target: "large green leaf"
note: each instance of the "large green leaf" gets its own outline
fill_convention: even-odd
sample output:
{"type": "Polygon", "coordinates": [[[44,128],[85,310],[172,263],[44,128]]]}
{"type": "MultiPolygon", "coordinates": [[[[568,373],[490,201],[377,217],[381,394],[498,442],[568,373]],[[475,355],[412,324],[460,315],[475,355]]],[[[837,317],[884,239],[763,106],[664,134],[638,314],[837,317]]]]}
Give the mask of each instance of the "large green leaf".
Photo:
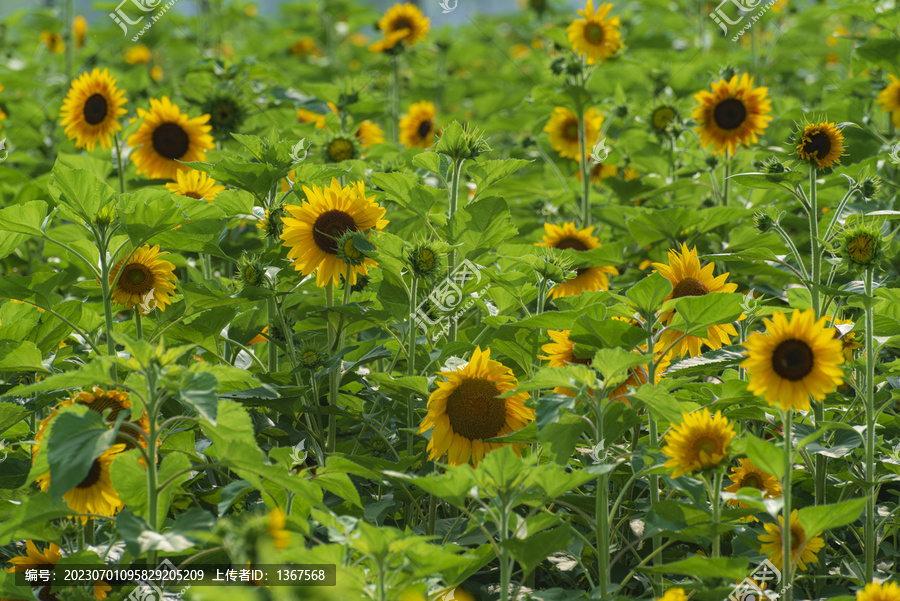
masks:
{"type": "Polygon", "coordinates": [[[47,204],[41,200],[35,200],[21,205],[16,205],[0,210],[0,230],[36,236],[41,236],[43,233],[41,227],[47,215],[47,204]]]}
{"type": "Polygon", "coordinates": [[[84,169],[71,169],[58,162],[52,168],[49,186],[51,193],[57,201],[59,210],[62,215],[71,221],[91,223],[97,218],[101,210],[115,201],[116,194],[112,188],[92,173],[84,169]]]}
{"type": "Polygon", "coordinates": [[[632,308],[643,316],[649,316],[655,313],[661,306],[664,300],[672,291],[672,285],[670,281],[658,273],[653,273],[649,277],[641,279],[626,292],[626,295],[632,308]]]}
{"type": "Polygon", "coordinates": [[[823,505],[802,508],[798,512],[798,518],[808,537],[816,534],[852,523],[858,519],[864,510],[867,500],[863,498],[857,498],[833,504],[823,505]]]}
{"type": "Polygon", "coordinates": [[[688,296],[671,301],[676,309],[675,315],[670,325],[671,329],[690,335],[702,337],[707,337],[708,328],[717,325],[730,323],[738,319],[743,312],[744,295],[736,293],[713,293],[700,296],[688,296]]]}
{"type": "Polygon", "coordinates": [[[457,211],[448,225],[448,242],[456,247],[461,256],[474,259],[496,246],[501,242],[514,236],[518,231],[510,215],[507,203],[499,197],[488,197],[471,204],[457,211]]]}
{"type": "Polygon", "coordinates": [[[50,373],[42,364],[42,353],[32,341],[21,341],[17,342],[13,341],[4,340],[0,342],[0,371],[14,371],[37,372],[50,373]]]}
{"type": "Polygon", "coordinates": [[[135,246],[140,246],[154,236],[163,232],[171,230],[183,223],[185,219],[175,200],[175,195],[169,191],[150,188],[144,188],[134,193],[125,194],[120,197],[117,207],[118,216],[123,228],[135,246]]]}
{"type": "Polygon", "coordinates": [[[509,176],[530,163],[530,161],[519,159],[505,159],[501,160],[491,160],[469,165],[466,172],[473,180],[476,185],[476,200],[484,195],[489,188],[504,178],[509,176]]]}
{"type": "Polygon", "coordinates": [[[53,420],[47,440],[47,456],[51,478],[49,491],[52,496],[59,497],[83,481],[87,476],[95,459],[114,444],[116,433],[97,412],[76,404],[62,409],[53,420]]]}

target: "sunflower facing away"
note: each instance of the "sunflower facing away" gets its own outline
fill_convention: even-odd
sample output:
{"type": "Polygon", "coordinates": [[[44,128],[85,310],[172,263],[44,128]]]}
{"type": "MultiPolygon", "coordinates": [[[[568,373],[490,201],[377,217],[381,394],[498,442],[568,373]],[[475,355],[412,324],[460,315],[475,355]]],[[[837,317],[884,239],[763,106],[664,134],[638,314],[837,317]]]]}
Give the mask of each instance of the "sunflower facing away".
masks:
{"type": "Polygon", "coordinates": [[[399,124],[400,133],[399,140],[406,148],[420,147],[424,149],[431,146],[436,129],[434,120],[436,113],[434,103],[426,100],[410,105],[408,113],[401,118],[399,124]]]}
{"type": "Polygon", "coordinates": [[[889,73],[890,82],[878,95],[876,102],[881,105],[884,112],[891,112],[891,118],[895,127],[900,127],[900,79],[889,73]]]}
{"type": "Polygon", "coordinates": [[[91,73],[82,73],[73,83],[64,101],[60,113],[61,123],[68,138],[75,141],[77,147],[93,151],[98,141],[102,150],[111,146],[111,137],[115,131],[122,129],[118,119],[127,112],[123,105],[128,101],[124,96],[125,92],[116,88],[116,79],[105,69],[101,71],[95,67],[91,73]]]}
{"type": "Polygon", "coordinates": [[[176,277],[174,273],[175,265],[159,258],[168,252],[160,252],[159,245],[152,246],[146,245],[134,251],[123,268],[124,258],[116,263],[110,271],[110,284],[115,283],[112,293],[112,300],[130,309],[136,305],[140,307],[143,314],[147,314],[152,308],[157,307],[164,312],[165,306],[171,304],[169,295],[174,293],[176,277]],[[121,268],[122,276],[115,280],[121,268]]]}
{"type": "MultiPolygon", "coordinates": [[[[579,123],[578,118],[570,109],[563,107],[556,107],[543,131],[547,133],[553,148],[564,158],[570,158],[580,162],[582,158],[579,143],[579,123]]],[[[588,148],[592,141],[597,139],[604,119],[603,114],[590,107],[585,114],[585,135],[588,148]]]]}
{"type": "MultiPolygon", "coordinates": [[[[536,246],[585,251],[602,246],[596,238],[592,236],[593,226],[579,230],[575,226],[574,222],[566,222],[561,227],[548,223],[544,223],[545,233],[542,242],[535,243],[536,246]]],[[[555,298],[566,296],[578,295],[586,291],[609,290],[608,274],[615,275],[619,274],[618,270],[611,266],[599,266],[595,267],[581,268],[576,269],[577,276],[549,290],[548,296],[555,298]]]]}
{"type": "MultiPolygon", "coordinates": [[[[462,465],[471,461],[476,467],[486,454],[503,446],[499,443],[485,443],[484,439],[489,439],[520,430],[535,419],[534,411],[523,404],[529,397],[528,393],[518,393],[502,399],[499,395],[516,389],[517,381],[509,368],[490,358],[490,348],[482,350],[477,346],[468,364],[453,371],[437,372],[447,380],[436,384],[438,388],[428,398],[428,413],[420,425],[419,434],[433,428],[428,447],[430,460],[446,455],[449,465],[462,465]]],[[[520,455],[522,444],[513,444],[514,451],[520,455]]]]}
{"type": "MultiPolygon", "coordinates": [[[[338,179],[333,179],[329,187],[302,187],[307,201],[301,205],[287,205],[283,208],[291,215],[283,218],[284,228],[280,237],[289,248],[287,257],[293,260],[293,267],[304,275],[308,275],[317,270],[316,285],[322,288],[332,281],[335,285],[340,284],[340,278],[347,275],[348,266],[337,257],[337,240],[347,231],[361,232],[383,229],[389,222],[383,219],[386,209],[377,204],[374,196],[366,197],[364,183],[356,182],[342,188],[338,179]]],[[[367,266],[376,265],[374,260],[366,258],[362,264],[349,269],[349,282],[351,286],[356,284],[358,275],[364,276],[368,273],[367,266]]]]}
{"type": "MultiPolygon", "coordinates": [[[[731,468],[732,473],[728,476],[732,483],[723,490],[736,493],[742,488],[755,488],[763,492],[764,498],[769,499],[782,498],[781,485],[775,477],[759,468],[749,459],[739,459],[740,466],[731,468]]],[[[740,501],[729,500],[728,505],[739,507],[751,507],[740,501]]],[[[754,516],[748,516],[751,521],[758,521],[754,516]]]]}
{"type": "MultiPolygon", "coordinates": [[[[791,555],[791,564],[796,563],[798,569],[802,571],[806,570],[806,564],[816,562],[817,558],[816,554],[824,545],[824,540],[816,534],[807,541],[807,535],[798,518],[798,512],[795,508],[791,513],[790,519],[791,555]]],[[[758,535],[758,540],[763,543],[760,549],[760,554],[768,554],[771,561],[777,567],[783,569],[783,547],[782,530],[784,526],[783,516],[778,515],[778,524],[768,523],[764,525],[767,534],[758,535]]]]}
{"type": "Polygon", "coordinates": [[[691,413],[683,413],[683,422],[672,428],[665,438],[666,445],[661,452],[671,458],[664,463],[665,467],[674,469],[672,477],[676,478],[691,472],[716,466],[727,456],[729,444],[735,433],[732,424],[717,411],[713,417],[707,408],[691,413]]]}
{"type": "Polygon", "coordinates": [[[177,171],[190,169],[176,161],[190,162],[206,160],[205,151],[214,147],[213,137],[209,134],[212,127],[206,124],[209,119],[208,114],[193,118],[189,118],[174,104],[164,95],[161,100],[150,99],[150,111],[138,108],[138,115],[144,119],[137,131],[128,138],[127,144],[135,149],[130,156],[138,170],[138,174],[144,174],[149,178],[175,179],[177,171]]]}
{"type": "MultiPolygon", "coordinates": [[[[116,457],[125,450],[125,444],[115,444],[94,460],[85,478],[78,484],[63,495],[68,507],[75,512],[93,514],[111,517],[115,516],[124,505],[113,486],[110,474],[110,465],[116,457]]],[[[50,485],[50,472],[38,478],[39,485],[42,491],[47,491],[50,485]]],[[[83,523],[87,521],[87,516],[76,516],[83,523]]]]}
{"type": "Polygon", "coordinates": [[[176,182],[164,184],[166,188],[171,191],[181,195],[196,199],[203,199],[210,203],[215,198],[218,193],[225,190],[225,186],[219,184],[206,173],[201,171],[192,169],[187,171],[178,171],[176,174],[176,182]]]}
{"type": "MultiPolygon", "coordinates": [[[[838,328],[833,328],[834,337],[840,340],[842,345],[842,352],[845,362],[852,362],[854,351],[863,348],[864,344],[857,339],[856,333],[850,331],[842,335],[838,328]]],[[[847,320],[839,319],[832,322],[832,326],[845,325],[852,325],[855,323],[851,320],[847,320]]],[[[830,322],[832,317],[829,315],[824,317],[830,322]]]]}
{"type": "Polygon", "coordinates": [[[900,585],[894,582],[885,582],[880,584],[873,582],[866,585],[864,589],[858,592],[856,597],[856,601],[900,601],[900,585]]]}
{"type": "Polygon", "coordinates": [[[396,4],[387,11],[378,23],[378,28],[385,37],[369,47],[370,52],[380,52],[394,49],[401,40],[407,46],[411,46],[424,39],[430,28],[430,20],[424,16],[421,10],[416,6],[408,2],[403,4],[396,4]]]}
{"type": "MultiPolygon", "coordinates": [[[[738,287],[733,283],[726,283],[729,273],[725,273],[717,277],[713,276],[714,264],[710,263],[701,267],[696,248],[688,249],[687,245],[682,243],[680,252],[670,248],[668,254],[669,264],[652,263],[660,274],[671,282],[673,289],[665,300],[677,299],[688,296],[701,296],[711,293],[725,293],[734,292],[738,287]]],[[[730,343],[730,336],[736,336],[737,332],[731,323],[709,327],[707,331],[707,337],[686,336],[676,343],[683,333],[673,330],[665,330],[660,337],[660,345],[664,350],[674,343],[671,352],[683,356],[688,353],[692,358],[699,355],[704,344],[715,350],[730,343]]],[[[668,324],[672,321],[675,311],[671,310],[660,317],[661,322],[668,324]]]]}
{"type": "Polygon", "coordinates": [[[753,88],[753,78],[745,74],[739,78],[735,74],[728,83],[724,79],[712,85],[712,92],[704,90],[695,94],[694,98],[699,103],[695,108],[692,116],[696,120],[702,146],[714,145],[714,154],[734,154],[738,143],[747,144],[758,140],[757,135],[762,134],[772,119],[768,114],[771,110],[771,100],[767,98],[767,87],[753,88]]]}
{"type": "Polygon", "coordinates": [[[832,167],[836,163],[840,163],[840,157],[844,149],[843,143],[844,139],[840,131],[835,127],[834,123],[822,123],[806,125],[802,131],[797,133],[796,152],[801,158],[815,164],[821,169],[832,167]]]}
{"type": "Polygon", "coordinates": [[[613,6],[612,4],[602,4],[595,12],[592,0],[588,0],[584,10],[577,12],[584,18],[575,21],[567,27],[568,39],[573,49],[579,56],[586,57],[587,65],[592,65],[598,62],[603,62],[616,54],[621,46],[621,39],[619,29],[620,23],[618,17],[606,18],[613,6]]]}
{"type": "Polygon", "coordinates": [[[805,311],[794,310],[789,323],[783,312],[774,313],[772,320],[764,319],[766,334],[756,333],[750,336],[744,344],[748,357],[740,364],[750,375],[748,390],[756,395],[763,395],[771,407],[777,403],[786,411],[792,408],[805,411],[810,409],[810,395],[819,402],[843,382],[843,372],[840,366],[844,360],[841,341],[835,338],[830,328],[825,327],[826,316],[816,321],[814,311],[810,309],[805,311]]]}

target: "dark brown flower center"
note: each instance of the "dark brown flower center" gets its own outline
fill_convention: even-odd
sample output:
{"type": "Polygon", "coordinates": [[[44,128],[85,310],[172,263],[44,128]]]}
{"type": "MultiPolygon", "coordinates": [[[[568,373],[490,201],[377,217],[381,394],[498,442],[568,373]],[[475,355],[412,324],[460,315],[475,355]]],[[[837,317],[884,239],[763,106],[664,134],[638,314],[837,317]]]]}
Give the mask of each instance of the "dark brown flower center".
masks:
{"type": "Polygon", "coordinates": [[[188,134],[178,125],[170,122],[159,125],[152,133],[152,143],[155,151],[160,155],[168,159],[179,159],[185,155],[189,148],[190,140],[188,134]]]}
{"type": "Polygon", "coordinates": [[[755,474],[749,474],[743,479],[740,484],[741,487],[755,488],[760,490],[764,490],[759,480],[755,474]]]}
{"type": "Polygon", "coordinates": [[[108,104],[106,98],[102,95],[98,93],[89,97],[85,102],[83,109],[84,120],[91,125],[96,125],[102,122],[106,118],[108,110],[108,104]]]}
{"type": "Polygon", "coordinates": [[[565,238],[557,243],[555,247],[559,249],[573,249],[577,251],[582,251],[589,250],[586,244],[582,240],[575,238],[565,238]]]}
{"type": "Polygon", "coordinates": [[[84,489],[89,488],[95,485],[100,480],[101,470],[100,462],[96,459],[95,459],[92,464],[87,475],[75,488],[84,489]]]}
{"type": "Polygon", "coordinates": [[[564,126],[563,130],[563,134],[566,139],[570,140],[577,141],[579,136],[579,129],[577,121],[571,121],[564,126]]]}
{"type": "Polygon", "coordinates": [[[808,155],[820,159],[824,159],[829,153],[832,146],[830,137],[825,133],[819,132],[812,135],[807,143],[803,147],[804,152],[808,155]]]}
{"type": "Polygon", "coordinates": [[[814,355],[809,346],[802,340],[791,339],[778,344],[772,355],[772,368],[780,377],[792,381],[799,381],[812,371],[814,363],[814,355]]]}
{"type": "Polygon", "coordinates": [[[675,299],[690,296],[702,296],[708,294],[709,292],[708,288],[695,278],[685,278],[674,287],[672,294],[672,298],[675,299]]]}
{"type": "Polygon", "coordinates": [[[337,239],[347,231],[358,231],[355,222],[351,216],[344,212],[339,210],[331,210],[322,214],[317,218],[313,228],[313,235],[316,245],[322,250],[331,254],[337,254],[337,239]]]}
{"type": "Polygon", "coordinates": [[[149,267],[141,263],[134,262],[126,265],[118,282],[118,287],[130,294],[145,294],[153,289],[152,285],[153,281],[152,273],[149,267]]]}
{"type": "Polygon", "coordinates": [[[417,133],[420,138],[425,138],[431,132],[432,126],[432,122],[429,120],[423,120],[419,125],[417,129],[417,133]]]}
{"type": "Polygon", "coordinates": [[[796,554],[805,542],[805,530],[799,525],[792,525],[790,526],[791,542],[791,551],[792,555],[796,554]]]}
{"type": "Polygon", "coordinates": [[[600,44],[604,38],[604,33],[602,27],[595,23],[591,23],[584,28],[584,36],[587,41],[593,44],[600,44]]]}
{"type": "Polygon", "coordinates": [[[747,116],[747,111],[745,105],[741,100],[734,98],[728,98],[716,105],[713,114],[714,121],[721,129],[728,130],[732,130],[737,128],[743,124],[747,116]]]}
{"type": "Polygon", "coordinates": [[[190,191],[186,192],[182,192],[181,195],[189,197],[195,199],[199,200],[204,198],[202,195],[197,192],[193,191],[190,191]]]}
{"type": "Polygon", "coordinates": [[[88,404],[89,408],[94,411],[101,414],[108,409],[112,409],[107,417],[107,422],[114,423],[117,419],[119,414],[123,409],[122,404],[106,395],[97,396],[92,402],[88,404]]]}
{"type": "Polygon", "coordinates": [[[394,20],[389,27],[388,32],[397,32],[403,29],[406,29],[411,31],[414,29],[412,24],[406,17],[401,17],[394,20]]]}
{"type": "Polygon", "coordinates": [[[701,438],[697,443],[697,449],[698,455],[702,452],[708,455],[712,455],[716,451],[717,445],[715,440],[708,438],[701,438]]]}
{"type": "Polygon", "coordinates": [[[498,397],[498,390],[495,384],[490,381],[477,379],[465,379],[459,384],[458,388],[447,397],[446,410],[453,431],[470,440],[479,440],[491,438],[497,436],[505,425],[506,419],[506,406],[505,399],[498,397]]]}

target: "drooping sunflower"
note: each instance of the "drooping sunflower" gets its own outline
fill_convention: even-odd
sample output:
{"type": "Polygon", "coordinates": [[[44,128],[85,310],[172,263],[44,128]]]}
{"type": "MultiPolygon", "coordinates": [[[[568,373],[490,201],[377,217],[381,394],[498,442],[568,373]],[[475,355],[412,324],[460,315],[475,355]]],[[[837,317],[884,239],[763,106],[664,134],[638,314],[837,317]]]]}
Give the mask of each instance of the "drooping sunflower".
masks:
{"type": "MultiPolygon", "coordinates": [[[[64,494],[63,498],[70,509],[78,513],[85,513],[113,517],[124,507],[124,503],[115,490],[112,483],[110,473],[110,465],[125,449],[125,444],[115,444],[105,451],[93,461],[88,473],[82,481],[64,494]]],[[[50,472],[38,478],[39,485],[42,491],[47,491],[50,485],[50,472]]],[[[83,523],[87,520],[87,516],[74,516],[83,523]]]]}
{"type": "Polygon", "coordinates": [[[876,102],[881,105],[883,112],[891,112],[891,118],[895,127],[900,127],[900,79],[889,73],[890,82],[878,95],[876,102]]]}
{"type": "MultiPolygon", "coordinates": [[[[579,230],[575,226],[574,222],[566,222],[561,227],[548,223],[544,223],[545,233],[542,242],[535,243],[536,246],[583,251],[601,247],[596,237],[592,236],[593,226],[579,230]]],[[[586,291],[609,290],[608,275],[619,275],[618,269],[611,266],[596,266],[598,267],[578,268],[576,277],[556,286],[549,291],[548,296],[555,298],[580,294],[586,291]]]]}
{"type": "Polygon", "coordinates": [[[727,456],[729,444],[735,433],[732,425],[718,410],[713,417],[707,408],[691,413],[682,413],[683,421],[672,428],[665,438],[666,445],[661,452],[671,458],[665,462],[664,467],[673,468],[672,478],[676,478],[691,472],[716,466],[727,456]]]}
{"type": "MultiPolygon", "coordinates": [[[[680,252],[674,249],[668,251],[668,265],[663,263],[653,263],[653,268],[672,283],[673,289],[665,300],[677,299],[688,296],[701,296],[711,293],[728,293],[737,290],[737,284],[727,282],[728,272],[717,277],[713,276],[714,264],[700,265],[696,247],[689,249],[687,245],[682,243],[680,252]]],[[[665,349],[674,343],[672,352],[683,356],[688,353],[692,357],[699,355],[704,344],[715,350],[730,343],[730,336],[736,336],[737,332],[732,324],[722,324],[708,328],[706,338],[687,336],[678,341],[683,333],[673,330],[665,330],[660,337],[660,346],[665,349]]],[[[666,324],[671,323],[676,311],[672,310],[659,317],[666,324]]]]}
{"type": "MultiPolygon", "coordinates": [[[[490,359],[490,348],[482,350],[477,346],[468,364],[453,371],[437,372],[447,380],[437,383],[437,388],[428,399],[428,411],[419,428],[419,434],[433,428],[428,447],[430,460],[446,455],[449,465],[462,465],[471,461],[476,467],[486,454],[504,445],[497,443],[486,443],[485,440],[520,430],[535,419],[534,411],[523,404],[529,397],[528,393],[518,393],[502,399],[499,395],[516,389],[517,381],[511,370],[499,362],[490,359]]],[[[522,444],[513,444],[516,453],[521,453],[522,444]]]]}
{"type": "Polygon", "coordinates": [[[167,189],[180,195],[196,199],[203,199],[210,203],[215,198],[217,194],[225,190],[225,186],[218,183],[205,172],[191,169],[187,171],[178,171],[176,174],[176,182],[164,184],[167,189]]]}
{"type": "Polygon", "coordinates": [[[355,159],[361,156],[360,144],[356,137],[342,134],[337,134],[330,137],[323,147],[322,156],[325,163],[338,163],[343,161],[355,159]]]}
{"type": "Polygon", "coordinates": [[[127,110],[123,108],[126,103],[125,92],[116,88],[116,79],[110,75],[106,69],[101,72],[97,67],[90,73],[82,73],[73,83],[64,101],[60,113],[61,123],[68,138],[75,141],[76,146],[92,152],[98,142],[103,150],[111,145],[111,138],[114,132],[122,129],[119,120],[120,116],[126,114],[127,110]]]}
{"type": "Polygon", "coordinates": [[[191,119],[165,96],[160,100],[150,99],[150,111],[138,108],[137,113],[144,120],[138,130],[127,139],[128,145],[135,149],[130,157],[140,173],[150,178],[174,179],[179,170],[183,171],[189,168],[176,161],[190,162],[206,160],[205,151],[214,148],[213,138],[209,133],[212,127],[206,124],[209,119],[208,113],[191,119]]]}
{"type": "Polygon", "coordinates": [[[771,407],[777,403],[782,410],[810,410],[810,395],[819,402],[844,381],[841,366],[844,360],[842,344],[825,325],[827,318],[816,320],[814,311],[810,309],[805,311],[794,310],[789,323],[783,312],[774,313],[772,320],[764,319],[766,334],[756,333],[750,336],[744,344],[748,357],[740,364],[750,375],[748,390],[756,395],[763,395],[771,407]]]}
{"type": "MultiPolygon", "coordinates": [[[[796,562],[798,570],[805,571],[807,568],[806,564],[816,562],[817,558],[816,554],[824,545],[824,541],[817,533],[807,540],[807,535],[798,518],[798,512],[795,508],[791,513],[789,526],[791,541],[791,564],[796,562]]],[[[778,524],[768,523],[764,525],[767,534],[758,535],[758,540],[763,543],[760,549],[760,554],[768,554],[770,559],[775,566],[782,569],[784,564],[782,530],[784,526],[783,516],[778,515],[778,524]]]]}
{"type": "MultiPolygon", "coordinates": [[[[734,493],[743,488],[755,488],[763,492],[764,498],[769,499],[782,498],[781,485],[775,477],[759,468],[749,458],[739,459],[740,467],[732,467],[729,478],[733,483],[723,490],[734,493]]],[[[751,507],[740,501],[729,500],[728,505],[738,507],[751,507]]],[[[758,521],[754,516],[748,516],[751,521],[758,521]]]]}
{"type": "Polygon", "coordinates": [[[836,163],[840,163],[840,157],[844,149],[843,142],[843,136],[833,123],[822,122],[815,124],[806,125],[796,136],[796,152],[800,158],[816,164],[820,169],[829,168],[836,163]]]}
{"type": "Polygon", "coordinates": [[[619,17],[606,18],[613,6],[609,3],[600,5],[595,12],[593,0],[588,0],[584,9],[577,12],[584,17],[570,24],[567,29],[569,42],[576,53],[580,56],[585,57],[588,65],[604,62],[618,52],[621,46],[620,25],[619,17]]]}
{"type": "Polygon", "coordinates": [[[384,133],[380,126],[369,120],[364,120],[359,125],[355,133],[355,135],[363,149],[367,149],[376,144],[385,143],[384,133]]]}
{"type": "Polygon", "coordinates": [[[152,308],[157,307],[164,312],[166,305],[172,304],[168,295],[174,293],[176,277],[174,271],[175,265],[159,258],[168,252],[160,252],[160,245],[146,245],[134,251],[123,268],[124,258],[115,264],[110,272],[110,284],[115,283],[112,293],[112,300],[123,305],[128,309],[138,305],[143,314],[147,314],[152,308]],[[116,279],[120,269],[122,270],[121,276],[116,279]]]}
{"type": "MultiPolygon", "coordinates": [[[[341,276],[347,274],[348,266],[337,257],[337,241],[346,231],[382,230],[389,222],[383,219],[386,209],[377,204],[374,195],[366,198],[364,183],[359,181],[342,188],[338,179],[333,179],[329,187],[302,187],[307,201],[301,205],[287,205],[283,208],[291,215],[283,218],[284,229],[280,237],[289,248],[287,257],[293,260],[293,267],[307,276],[317,270],[317,286],[324,287],[330,282],[339,285],[341,276]]],[[[366,258],[363,263],[350,269],[350,285],[356,285],[357,275],[365,276],[368,272],[367,266],[377,265],[373,259],[366,258]]]]}
{"type": "MultiPolygon", "coordinates": [[[[555,107],[549,121],[542,130],[547,133],[553,148],[564,158],[570,158],[580,162],[582,157],[579,145],[579,123],[578,118],[570,109],[563,107],[555,107]]],[[[588,148],[593,140],[597,139],[604,119],[603,114],[590,107],[585,114],[585,137],[588,148]]]]}
{"type": "Polygon", "coordinates": [[[417,6],[407,2],[403,4],[396,4],[385,13],[378,23],[378,28],[382,33],[384,37],[370,46],[369,51],[374,52],[381,52],[394,49],[401,40],[405,46],[411,46],[424,39],[430,28],[430,21],[417,6]]]}
{"type": "Polygon", "coordinates": [[[894,582],[877,583],[873,582],[866,585],[863,590],[858,592],[856,596],[856,601],[900,601],[900,585],[894,582]]]}
{"type": "Polygon", "coordinates": [[[703,90],[693,96],[699,104],[695,107],[692,117],[696,120],[702,146],[714,145],[714,154],[734,154],[739,143],[747,144],[758,140],[757,135],[762,134],[772,119],[768,114],[771,110],[771,101],[767,96],[768,87],[753,88],[753,77],[744,74],[739,79],[736,74],[727,82],[723,79],[712,85],[712,92],[703,90]]]}
{"type": "Polygon", "coordinates": [[[424,149],[431,146],[436,129],[435,122],[436,111],[433,102],[427,101],[422,101],[410,105],[408,113],[401,118],[399,124],[400,133],[399,140],[406,148],[420,147],[424,149]]]}

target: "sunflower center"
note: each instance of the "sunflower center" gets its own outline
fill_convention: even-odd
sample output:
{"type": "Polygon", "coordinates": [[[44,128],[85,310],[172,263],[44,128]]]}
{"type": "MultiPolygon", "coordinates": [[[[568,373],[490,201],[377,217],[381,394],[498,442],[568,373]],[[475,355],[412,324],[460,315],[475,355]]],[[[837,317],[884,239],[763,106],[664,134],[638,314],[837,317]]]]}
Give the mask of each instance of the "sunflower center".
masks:
{"type": "Polygon", "coordinates": [[[224,120],[228,119],[231,115],[231,109],[227,106],[221,106],[217,108],[218,114],[218,120],[224,120]]]}
{"type": "Polygon", "coordinates": [[[750,487],[755,488],[761,490],[763,489],[759,480],[756,475],[747,475],[741,483],[741,487],[750,487]]]}
{"type": "Polygon", "coordinates": [[[847,248],[852,259],[862,262],[870,260],[873,254],[874,240],[872,237],[866,235],[862,235],[854,238],[848,243],[847,248]]]}
{"type": "Polygon", "coordinates": [[[329,158],[335,162],[339,162],[353,158],[353,146],[351,142],[342,138],[338,138],[329,143],[327,150],[329,158]]]}
{"type": "Polygon", "coordinates": [[[789,339],[779,344],[774,351],[772,357],[772,368],[779,376],[791,381],[799,381],[812,371],[814,362],[814,355],[807,343],[801,340],[789,339]]]}
{"type": "Polygon", "coordinates": [[[90,409],[101,414],[107,409],[111,409],[111,411],[107,418],[108,422],[115,422],[123,407],[119,402],[112,399],[108,396],[104,395],[102,396],[97,396],[89,405],[90,409]]]}
{"type": "Polygon", "coordinates": [[[390,27],[390,32],[397,32],[401,30],[406,29],[412,31],[413,27],[412,23],[405,17],[401,17],[394,20],[390,27]]]}
{"type": "Polygon", "coordinates": [[[745,105],[741,100],[734,98],[728,98],[719,103],[715,108],[713,114],[714,121],[721,129],[728,130],[732,130],[737,128],[743,124],[747,116],[747,111],[745,105]]]}
{"type": "Polygon", "coordinates": [[[701,438],[697,443],[696,448],[699,456],[701,452],[711,456],[716,450],[716,442],[709,438],[701,438]]]}
{"type": "Polygon", "coordinates": [[[828,135],[822,132],[818,132],[809,137],[809,141],[803,146],[803,150],[807,155],[821,159],[828,155],[832,146],[831,141],[828,135]]]}
{"type": "Polygon", "coordinates": [[[603,28],[599,25],[595,23],[589,23],[584,29],[584,35],[586,40],[593,44],[599,44],[603,42],[604,36],[603,28]]]}
{"type": "Polygon", "coordinates": [[[363,253],[358,250],[355,246],[352,238],[348,238],[344,243],[343,250],[344,254],[349,258],[353,260],[359,260],[364,258],[363,253]]]}
{"type": "Polygon", "coordinates": [[[157,153],[167,159],[179,159],[185,155],[189,148],[190,140],[188,134],[177,124],[168,122],[160,125],[153,131],[152,138],[152,145],[157,153]]]}
{"type": "Polygon", "coordinates": [[[322,214],[317,218],[313,227],[313,235],[314,241],[319,248],[328,253],[337,255],[337,240],[345,231],[358,231],[355,222],[349,214],[339,210],[331,210],[322,214]]]}
{"type": "Polygon", "coordinates": [[[108,110],[108,104],[106,99],[103,95],[96,93],[91,96],[85,101],[83,109],[83,114],[86,122],[91,125],[96,125],[100,123],[106,118],[108,110]]]}
{"type": "Polygon", "coordinates": [[[101,470],[100,462],[95,459],[92,464],[87,475],[75,488],[84,489],[89,488],[95,485],[100,480],[101,470]]]}
{"type": "Polygon", "coordinates": [[[182,192],[181,194],[188,197],[199,200],[203,199],[203,195],[195,191],[189,191],[185,192],[182,192]]]}
{"type": "Polygon", "coordinates": [[[565,125],[563,131],[563,135],[568,139],[578,141],[579,131],[577,120],[569,123],[565,125]]]}
{"type": "Polygon", "coordinates": [[[497,398],[498,392],[496,385],[492,381],[477,379],[465,379],[458,386],[447,398],[446,405],[446,411],[453,431],[469,440],[488,439],[498,435],[506,422],[506,406],[505,399],[497,398]]]}
{"type": "Polygon", "coordinates": [[[559,249],[573,249],[577,251],[585,251],[589,249],[584,242],[576,238],[565,238],[557,243],[555,247],[559,249]]]}
{"type": "Polygon", "coordinates": [[[125,267],[117,285],[130,294],[145,294],[153,289],[153,280],[151,271],[149,267],[140,263],[130,263],[125,267]]]}
{"type": "Polygon", "coordinates": [[[791,547],[792,555],[796,553],[805,542],[805,532],[801,525],[791,525],[790,529],[791,537],[791,547]]]}
{"type": "Polygon", "coordinates": [[[708,288],[698,280],[694,278],[685,278],[676,285],[672,293],[672,298],[675,299],[690,296],[702,296],[708,294],[709,292],[708,288]]]}
{"type": "Polygon", "coordinates": [[[420,138],[424,138],[430,133],[432,126],[431,120],[425,120],[420,123],[417,129],[417,133],[420,138]]]}

